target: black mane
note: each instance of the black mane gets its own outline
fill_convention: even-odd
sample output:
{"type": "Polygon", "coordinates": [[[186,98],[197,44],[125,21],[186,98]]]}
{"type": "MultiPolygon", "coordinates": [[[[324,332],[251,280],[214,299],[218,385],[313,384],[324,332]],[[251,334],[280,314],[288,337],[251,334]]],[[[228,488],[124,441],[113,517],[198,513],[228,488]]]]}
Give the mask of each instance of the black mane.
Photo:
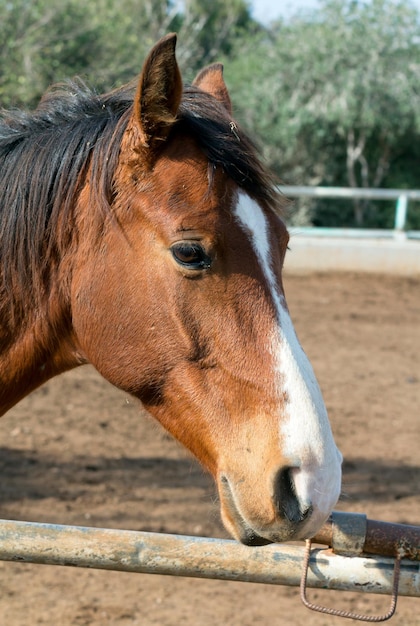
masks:
{"type": "MultiPolygon", "coordinates": [[[[71,237],[71,214],[79,193],[83,186],[87,169],[91,166],[95,197],[100,200],[101,210],[106,214],[112,201],[114,172],[117,164],[122,137],[133,105],[134,85],[129,85],[104,95],[99,95],[80,82],[70,82],[50,89],[33,113],[17,111],[4,112],[0,121],[0,280],[0,303],[5,291],[17,302],[20,289],[33,291],[38,283],[46,291],[51,266],[58,263],[71,237]]],[[[228,176],[253,197],[274,207],[277,200],[272,180],[263,166],[251,141],[232,121],[226,110],[212,98],[195,87],[186,87],[184,93],[176,125],[185,128],[197,141],[211,163],[224,169],[228,176]]]]}

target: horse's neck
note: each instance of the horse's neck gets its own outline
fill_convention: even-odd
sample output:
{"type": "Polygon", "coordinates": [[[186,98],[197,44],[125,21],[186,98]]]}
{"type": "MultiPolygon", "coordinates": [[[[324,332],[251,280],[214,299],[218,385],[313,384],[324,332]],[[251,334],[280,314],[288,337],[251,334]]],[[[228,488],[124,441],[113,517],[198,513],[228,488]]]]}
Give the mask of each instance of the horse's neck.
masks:
{"type": "Polygon", "coordinates": [[[64,335],[59,341],[49,346],[47,341],[40,342],[36,328],[31,327],[0,353],[0,416],[5,413],[20,400],[49,379],[84,362],[83,356],[79,353],[70,334],[64,335]]]}

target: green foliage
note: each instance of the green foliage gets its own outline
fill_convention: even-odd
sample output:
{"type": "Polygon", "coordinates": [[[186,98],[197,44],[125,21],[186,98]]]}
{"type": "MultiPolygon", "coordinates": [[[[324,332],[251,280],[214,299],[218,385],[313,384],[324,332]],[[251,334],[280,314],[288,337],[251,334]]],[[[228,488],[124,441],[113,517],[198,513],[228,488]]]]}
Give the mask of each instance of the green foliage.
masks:
{"type": "Polygon", "coordinates": [[[237,0],[227,3],[222,0],[187,0],[183,12],[179,11],[178,5],[172,0],[65,0],[59,3],[54,0],[0,0],[0,102],[3,107],[14,105],[34,105],[50,83],[80,74],[101,89],[108,89],[129,81],[138,74],[145,56],[155,42],[167,32],[175,31],[179,33],[178,57],[184,71],[193,77],[193,73],[223,54],[229,54],[235,41],[257,25],[252,21],[246,0],[237,0]]]}
{"type": "MultiPolygon", "coordinates": [[[[418,13],[407,0],[324,0],[317,12],[296,15],[286,22],[280,21],[267,30],[252,19],[248,0],[185,0],[183,4],[171,0],[80,0],[0,0],[0,106],[34,106],[49,84],[79,75],[102,91],[132,80],[138,73],[145,55],[159,36],[174,30],[179,33],[178,56],[184,76],[191,80],[198,69],[216,60],[225,60],[226,76],[238,118],[258,138],[267,161],[284,183],[411,188],[420,188],[420,21],[418,13]]],[[[320,201],[302,208],[299,218],[322,225],[390,226],[393,219],[393,206],[380,203],[335,203],[320,201]]],[[[420,227],[420,207],[418,203],[409,208],[409,227],[420,227]]]]}
{"type": "MultiPolygon", "coordinates": [[[[263,139],[267,158],[285,182],[296,184],[348,185],[355,187],[393,186],[396,182],[392,166],[409,139],[420,138],[420,30],[419,15],[408,3],[388,0],[372,0],[368,2],[325,0],[316,14],[299,16],[287,23],[279,22],[269,36],[256,36],[228,68],[234,92],[233,99],[241,104],[241,113],[248,126],[256,128],[263,139]],[[249,83],[258,75],[258,89],[249,89],[249,83]]],[[[354,202],[351,223],[361,225],[376,219],[370,215],[376,211],[366,203],[354,202]]],[[[409,183],[415,187],[419,186],[419,173],[417,168],[409,183]]]]}
{"type": "Polygon", "coordinates": [[[27,0],[15,0],[11,2],[0,0],[0,101],[2,106],[33,105],[53,80],[57,81],[81,72],[100,55],[101,51],[99,32],[92,24],[89,7],[76,0],[68,0],[59,4],[51,0],[42,0],[34,3],[27,0]]]}
{"type": "Polygon", "coordinates": [[[252,20],[247,2],[243,0],[231,0],[227,2],[223,0],[186,0],[184,4],[184,10],[182,22],[183,32],[190,41],[188,33],[195,32],[194,46],[188,52],[183,48],[184,56],[188,53],[188,69],[194,72],[202,68],[203,64],[211,63],[219,59],[222,55],[229,57],[236,42],[247,36],[258,28],[257,24],[252,20]]]}

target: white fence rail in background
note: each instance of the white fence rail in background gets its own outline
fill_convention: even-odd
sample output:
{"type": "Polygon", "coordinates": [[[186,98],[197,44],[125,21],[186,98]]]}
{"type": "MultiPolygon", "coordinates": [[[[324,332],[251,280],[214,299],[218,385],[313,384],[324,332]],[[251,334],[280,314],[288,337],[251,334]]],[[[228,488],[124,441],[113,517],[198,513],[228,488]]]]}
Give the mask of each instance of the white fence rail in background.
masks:
{"type": "Polygon", "coordinates": [[[316,198],[334,198],[381,200],[396,200],[394,223],[394,231],[384,230],[366,231],[363,229],[352,229],[308,228],[291,229],[299,232],[334,236],[366,236],[367,232],[372,237],[384,237],[388,235],[420,237],[420,231],[414,231],[409,233],[405,233],[406,220],[409,201],[415,200],[420,201],[420,190],[396,189],[373,189],[338,187],[289,186],[280,186],[279,188],[286,197],[293,198],[301,197],[316,198]]]}
{"type": "Polygon", "coordinates": [[[306,197],[311,198],[346,198],[351,199],[360,198],[374,200],[395,200],[394,229],[337,228],[321,227],[288,227],[291,238],[291,252],[286,257],[285,269],[290,272],[337,271],[352,271],[420,277],[420,230],[406,231],[407,212],[410,201],[420,201],[420,190],[376,189],[325,187],[313,187],[279,186],[280,191],[288,198],[306,197]]]}

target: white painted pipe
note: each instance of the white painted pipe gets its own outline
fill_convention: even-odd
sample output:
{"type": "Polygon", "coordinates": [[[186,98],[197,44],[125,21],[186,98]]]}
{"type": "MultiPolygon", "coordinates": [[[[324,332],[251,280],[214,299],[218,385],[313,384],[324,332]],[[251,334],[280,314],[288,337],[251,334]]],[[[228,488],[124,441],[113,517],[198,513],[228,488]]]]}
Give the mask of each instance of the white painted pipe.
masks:
{"type": "MultiPolygon", "coordinates": [[[[122,571],[277,584],[281,585],[298,586],[301,578],[304,548],[298,545],[274,544],[262,547],[247,547],[235,541],[154,533],[0,520],[0,560],[82,567],[122,571]]],[[[382,557],[346,557],[334,555],[330,550],[314,549],[311,557],[307,587],[313,587],[383,594],[391,594],[394,563],[393,559],[382,557]]],[[[420,562],[404,559],[401,564],[399,595],[420,597],[420,562]]]]}
{"type": "MultiPolygon", "coordinates": [[[[396,204],[394,221],[395,237],[401,235],[405,228],[408,203],[409,200],[420,200],[420,189],[383,189],[340,187],[293,186],[280,186],[279,189],[286,197],[333,198],[363,199],[378,200],[397,200],[396,204]]],[[[349,229],[342,229],[344,237],[349,233],[349,229]]],[[[381,237],[386,236],[387,230],[381,230],[381,237]]],[[[318,233],[318,228],[311,229],[313,235],[318,233]]],[[[363,229],[358,229],[363,237],[363,229]]],[[[373,236],[376,231],[370,231],[373,236]]],[[[341,229],[331,229],[331,233],[332,231],[341,229]]],[[[322,229],[320,231],[322,235],[322,229]]]]}

